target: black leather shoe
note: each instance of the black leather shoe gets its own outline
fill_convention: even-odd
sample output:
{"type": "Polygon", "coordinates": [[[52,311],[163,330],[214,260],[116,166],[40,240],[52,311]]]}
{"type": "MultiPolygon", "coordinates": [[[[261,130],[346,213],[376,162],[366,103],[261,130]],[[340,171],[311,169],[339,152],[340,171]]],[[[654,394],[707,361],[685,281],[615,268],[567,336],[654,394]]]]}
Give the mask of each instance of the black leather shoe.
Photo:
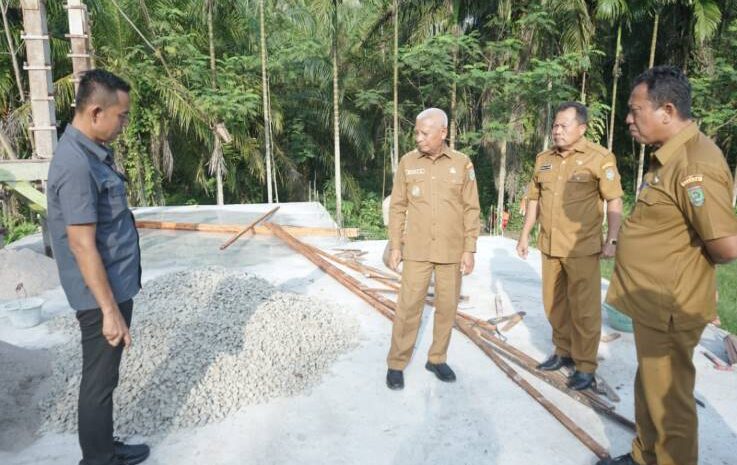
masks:
{"type": "Polygon", "coordinates": [[[433,372],[437,378],[444,382],[456,382],[456,376],[452,369],[445,363],[434,364],[427,361],[425,368],[429,371],[433,372]]]}
{"type": "Polygon", "coordinates": [[[570,367],[574,365],[572,358],[568,357],[562,357],[556,354],[553,354],[546,360],[538,365],[537,364],[537,369],[545,371],[554,371],[559,369],[563,367],[570,367]]]}
{"type": "Polygon", "coordinates": [[[386,382],[388,388],[394,390],[400,390],[404,388],[403,372],[399,370],[394,370],[390,369],[387,371],[386,382]]]}
{"type": "Polygon", "coordinates": [[[594,382],[595,378],[594,373],[590,373],[582,372],[576,370],[570,377],[568,381],[568,387],[573,390],[579,391],[591,387],[594,382]]]}
{"type": "Polygon", "coordinates": [[[601,460],[596,463],[596,465],[637,465],[635,461],[632,458],[630,454],[626,454],[613,458],[606,458],[601,460]]]}
{"type": "Polygon", "coordinates": [[[148,445],[144,444],[124,444],[123,442],[115,440],[114,443],[114,453],[120,465],[136,465],[146,460],[150,453],[150,449],[148,445]]]}

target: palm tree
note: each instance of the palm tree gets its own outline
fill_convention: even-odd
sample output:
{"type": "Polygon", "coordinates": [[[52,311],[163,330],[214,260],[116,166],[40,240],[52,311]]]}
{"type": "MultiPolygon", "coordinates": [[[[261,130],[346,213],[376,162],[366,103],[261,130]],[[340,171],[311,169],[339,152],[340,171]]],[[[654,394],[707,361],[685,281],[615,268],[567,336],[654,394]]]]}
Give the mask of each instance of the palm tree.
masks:
{"type": "Polygon", "coordinates": [[[340,154],[340,136],[339,91],[338,54],[338,0],[333,0],[332,25],[332,52],[333,78],[333,120],[334,162],[335,189],[336,203],[336,220],[338,227],[342,227],[343,223],[342,206],[342,190],[341,177],[340,154]]]}
{"type": "Polygon", "coordinates": [[[616,104],[618,80],[620,76],[620,68],[622,57],[622,48],[621,44],[622,28],[623,22],[629,18],[630,12],[630,8],[628,4],[625,0],[598,0],[596,14],[597,18],[609,21],[617,26],[617,31],[614,60],[612,72],[612,81],[611,102],[609,124],[607,139],[607,147],[610,152],[613,148],[613,140],[616,109],[616,104]]]}
{"type": "Polygon", "coordinates": [[[264,13],[264,0],[259,0],[260,43],[261,53],[262,89],[263,103],[264,129],[265,154],[268,203],[273,203],[272,184],[272,168],[271,139],[271,122],[269,96],[269,90],[267,74],[267,62],[266,39],[264,13]]]}

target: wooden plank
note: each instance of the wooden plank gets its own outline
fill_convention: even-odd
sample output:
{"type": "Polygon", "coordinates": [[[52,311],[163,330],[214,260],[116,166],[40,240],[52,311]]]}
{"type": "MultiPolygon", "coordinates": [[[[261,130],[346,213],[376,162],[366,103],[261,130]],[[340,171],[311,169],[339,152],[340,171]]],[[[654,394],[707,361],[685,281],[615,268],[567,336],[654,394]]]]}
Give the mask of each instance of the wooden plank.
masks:
{"type": "Polygon", "coordinates": [[[46,196],[26,181],[7,181],[3,183],[5,184],[25,199],[33,210],[44,215],[46,214],[47,204],[46,196]]]}
{"type": "Polygon", "coordinates": [[[11,181],[32,181],[47,180],[50,162],[47,160],[12,160],[8,161],[0,161],[0,182],[11,181]]]}
{"type": "Polygon", "coordinates": [[[224,250],[233,243],[244,234],[250,230],[252,230],[257,224],[270,217],[281,207],[278,206],[273,209],[263,215],[262,215],[252,222],[247,226],[220,246],[220,250],[224,250]]]}
{"type": "MultiPolygon", "coordinates": [[[[140,229],[156,229],[207,232],[220,233],[236,233],[241,232],[245,225],[221,224],[193,223],[141,220],[136,220],[136,226],[140,229]]],[[[345,228],[341,229],[309,227],[289,226],[283,225],[283,229],[293,235],[302,236],[339,236],[351,238],[359,237],[359,228],[345,228]]],[[[254,229],[255,234],[268,235],[273,234],[269,228],[265,226],[255,226],[254,229]]]]}

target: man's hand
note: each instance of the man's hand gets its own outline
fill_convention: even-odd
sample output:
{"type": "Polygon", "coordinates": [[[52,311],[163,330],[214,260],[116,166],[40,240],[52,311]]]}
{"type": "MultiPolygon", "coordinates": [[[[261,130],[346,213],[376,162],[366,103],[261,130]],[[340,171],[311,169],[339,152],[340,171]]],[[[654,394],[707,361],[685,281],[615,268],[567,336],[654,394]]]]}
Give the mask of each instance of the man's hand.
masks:
{"type": "Polygon", "coordinates": [[[389,268],[395,271],[397,271],[400,263],[401,263],[402,259],[402,254],[400,249],[392,249],[391,252],[389,260],[389,268]]]}
{"type": "Polygon", "coordinates": [[[111,346],[116,347],[122,342],[126,348],[130,348],[132,341],[128,327],[120,311],[116,304],[115,308],[107,310],[103,310],[103,318],[102,333],[103,335],[111,346]]]}
{"type": "Polygon", "coordinates": [[[614,257],[616,252],[616,244],[612,244],[612,243],[608,241],[602,246],[601,258],[606,259],[610,259],[614,257]]]}
{"type": "Polygon", "coordinates": [[[521,236],[517,243],[516,250],[519,257],[526,260],[528,255],[529,249],[528,238],[525,236],[521,236]]]}
{"type": "Polygon", "coordinates": [[[461,258],[461,266],[460,268],[463,275],[469,275],[473,271],[475,263],[474,253],[470,252],[464,252],[461,258]]]}

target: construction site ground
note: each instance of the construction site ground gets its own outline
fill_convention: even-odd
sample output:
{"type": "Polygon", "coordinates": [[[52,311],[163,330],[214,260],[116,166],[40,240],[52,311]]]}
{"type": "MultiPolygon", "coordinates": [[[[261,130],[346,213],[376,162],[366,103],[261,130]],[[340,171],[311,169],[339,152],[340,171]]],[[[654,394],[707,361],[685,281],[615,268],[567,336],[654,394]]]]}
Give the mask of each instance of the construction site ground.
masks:
{"type": "MultiPolygon", "coordinates": [[[[150,465],[333,464],[369,465],[488,464],[508,465],[529,464],[587,465],[595,463],[596,457],[537,402],[498,369],[484,353],[459,332],[454,333],[447,360],[459,376],[456,383],[444,384],[423,368],[432,335],[432,308],[426,307],[414,357],[405,372],[405,390],[392,392],[385,386],[386,360],[392,324],[377,311],[274,236],[245,236],[222,252],[219,247],[229,235],[179,231],[141,230],[144,288],[146,281],[169,271],[212,265],[245,270],[260,276],[284,290],[319,297],[351,309],[361,323],[359,347],[342,356],[315,387],[297,396],[246,407],[218,423],[128,440],[148,442],[152,447],[150,465]]],[[[525,311],[524,320],[505,333],[510,343],[540,361],[551,352],[550,329],[541,304],[540,254],[534,249],[526,262],[517,257],[513,240],[488,236],[479,238],[474,274],[463,278],[462,294],[469,297],[459,308],[481,319],[496,317],[499,297],[503,314],[525,311]]],[[[737,442],[737,371],[717,371],[698,346],[693,359],[697,369],[696,397],[704,405],[699,407],[700,465],[734,465],[734,447],[737,442]]],[[[78,463],[80,456],[76,435],[54,433],[18,435],[0,451],[0,463],[7,465],[50,465],[78,463]]],[[[629,450],[632,433],[515,366],[519,373],[615,456],[629,450]]],[[[601,344],[599,373],[621,398],[616,411],[633,420],[633,383],[636,367],[633,335],[623,332],[620,338],[601,344]]],[[[244,224],[271,208],[267,204],[223,207],[161,207],[136,211],[136,217],[171,221],[244,224]]],[[[6,318],[0,318],[0,341],[26,348],[52,349],[60,340],[44,323],[28,330],[13,329],[6,318]]],[[[316,203],[285,204],[270,221],[284,225],[327,227],[334,225],[326,211],[316,203]]],[[[364,263],[380,268],[385,241],[352,241],[331,237],[301,237],[304,241],[328,251],[345,248],[365,250],[364,263]]],[[[45,319],[62,313],[74,318],[60,287],[43,293],[45,319]]],[[[709,325],[700,344],[725,359],[721,330],[709,325]]],[[[41,249],[38,235],[13,246],[41,249]]],[[[6,428],[14,412],[1,412],[0,430],[6,428]]],[[[604,316],[603,334],[613,333],[604,316]]],[[[372,288],[381,286],[361,277],[372,288]]]]}

